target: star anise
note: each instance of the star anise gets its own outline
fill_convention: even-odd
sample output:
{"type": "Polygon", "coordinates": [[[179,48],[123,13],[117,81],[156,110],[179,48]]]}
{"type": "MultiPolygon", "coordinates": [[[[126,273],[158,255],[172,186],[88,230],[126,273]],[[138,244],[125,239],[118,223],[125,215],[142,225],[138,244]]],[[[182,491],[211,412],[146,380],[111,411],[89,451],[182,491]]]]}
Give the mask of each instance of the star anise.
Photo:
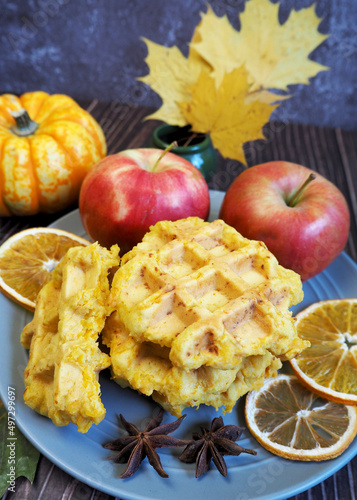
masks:
{"type": "Polygon", "coordinates": [[[153,417],[149,422],[144,430],[139,430],[134,424],[127,422],[125,418],[120,413],[120,419],[128,435],[111,442],[106,443],[103,447],[119,452],[107,458],[119,463],[123,463],[127,462],[127,466],[119,478],[127,478],[133,475],[138,469],[141,463],[146,456],[151,464],[161,477],[169,477],[167,473],[163,469],[159,455],[155,450],[162,447],[178,447],[187,445],[190,441],[186,440],[182,440],[168,435],[177,429],[186,415],[185,415],[173,422],[160,425],[163,419],[164,411],[161,409],[157,416],[153,417]]]}
{"type": "Polygon", "coordinates": [[[235,442],[239,439],[244,429],[235,425],[224,425],[222,417],[218,417],[213,419],[209,429],[201,427],[202,434],[194,433],[193,438],[179,457],[180,460],[186,463],[191,463],[196,462],[196,479],[204,474],[209,470],[211,459],[221,474],[225,477],[227,476],[227,466],[223,457],[225,455],[233,455],[237,456],[243,453],[248,453],[254,455],[258,454],[253,450],[243,448],[235,442]]]}

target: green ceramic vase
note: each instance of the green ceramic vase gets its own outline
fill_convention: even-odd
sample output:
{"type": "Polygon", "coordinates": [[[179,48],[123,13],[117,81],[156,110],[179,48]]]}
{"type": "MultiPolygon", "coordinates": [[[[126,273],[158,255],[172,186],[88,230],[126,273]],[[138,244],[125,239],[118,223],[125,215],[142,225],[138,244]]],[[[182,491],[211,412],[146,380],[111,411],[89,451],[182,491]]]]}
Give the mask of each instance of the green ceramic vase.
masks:
{"type": "Polygon", "coordinates": [[[187,146],[183,145],[192,134],[190,130],[190,126],[183,127],[173,126],[165,124],[158,127],[154,130],[149,146],[160,149],[166,149],[172,142],[177,141],[179,145],[171,149],[171,152],[182,157],[192,163],[202,174],[207,182],[211,180],[217,168],[217,153],[208,135],[197,135],[187,146]]]}

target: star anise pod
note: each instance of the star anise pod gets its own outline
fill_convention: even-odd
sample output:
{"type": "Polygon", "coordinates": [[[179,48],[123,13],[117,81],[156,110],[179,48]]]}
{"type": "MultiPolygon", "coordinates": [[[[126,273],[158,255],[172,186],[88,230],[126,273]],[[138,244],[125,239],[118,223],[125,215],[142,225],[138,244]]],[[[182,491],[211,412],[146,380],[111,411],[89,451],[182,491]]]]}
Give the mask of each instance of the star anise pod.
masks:
{"type": "Polygon", "coordinates": [[[150,463],[161,477],[169,477],[167,473],[163,469],[159,455],[155,450],[162,447],[178,447],[187,445],[190,441],[186,440],[182,440],[168,435],[177,429],[186,415],[185,415],[173,422],[160,425],[163,419],[164,411],[161,409],[157,416],[153,417],[149,422],[144,430],[139,430],[134,424],[127,422],[125,418],[120,413],[120,419],[128,435],[111,442],[106,443],[103,447],[119,452],[107,458],[119,463],[123,463],[127,462],[127,466],[119,478],[127,478],[133,475],[138,469],[143,459],[147,456],[150,463]]]}
{"type": "Polygon", "coordinates": [[[211,459],[221,474],[225,477],[227,476],[227,466],[223,457],[225,455],[233,455],[237,456],[243,453],[248,453],[254,455],[258,454],[254,450],[246,449],[242,447],[235,442],[239,439],[244,429],[235,425],[224,425],[222,417],[218,417],[213,419],[209,429],[201,427],[202,434],[194,433],[193,438],[179,457],[180,460],[186,463],[191,463],[196,462],[196,479],[204,474],[209,470],[211,459]]]}

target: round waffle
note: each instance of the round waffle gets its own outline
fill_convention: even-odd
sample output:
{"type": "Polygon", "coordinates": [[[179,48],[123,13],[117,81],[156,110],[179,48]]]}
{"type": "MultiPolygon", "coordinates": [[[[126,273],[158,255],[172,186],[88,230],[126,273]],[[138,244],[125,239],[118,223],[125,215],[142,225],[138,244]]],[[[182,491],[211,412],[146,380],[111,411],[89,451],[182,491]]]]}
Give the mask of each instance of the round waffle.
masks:
{"type": "Polygon", "coordinates": [[[103,341],[110,349],[113,376],[115,381],[122,387],[130,387],[145,395],[150,396],[164,408],[174,415],[180,416],[185,407],[193,407],[205,404],[213,406],[217,409],[223,405],[226,411],[231,411],[237,400],[249,391],[261,387],[266,377],[274,376],[281,365],[281,361],[269,352],[261,355],[252,356],[242,359],[240,366],[234,369],[222,370],[202,365],[198,370],[187,370],[173,365],[168,357],[168,349],[150,342],[137,342],[124,327],[116,311],[107,321],[103,333],[103,341]]]}

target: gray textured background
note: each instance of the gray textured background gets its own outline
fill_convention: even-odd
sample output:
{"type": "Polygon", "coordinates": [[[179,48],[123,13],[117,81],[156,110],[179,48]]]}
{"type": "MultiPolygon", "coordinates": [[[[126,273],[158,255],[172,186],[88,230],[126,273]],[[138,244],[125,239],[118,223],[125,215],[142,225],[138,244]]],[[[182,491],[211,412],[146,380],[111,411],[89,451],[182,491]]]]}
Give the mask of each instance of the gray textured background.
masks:
{"type": "MultiPolygon", "coordinates": [[[[0,27],[1,41],[0,64],[0,92],[22,93],[26,91],[42,89],[51,93],[59,92],[68,94],[77,99],[96,99],[148,105],[160,107],[160,98],[145,85],[136,81],[136,77],[146,74],[148,70],[145,63],[146,47],[140,37],[146,37],[160,44],[170,45],[177,44],[185,54],[187,45],[206,5],[206,0],[26,0],[11,1],[0,0],[0,27]]],[[[316,0],[316,11],[321,18],[320,31],[331,35],[312,55],[313,59],[330,67],[330,71],[323,72],[313,78],[310,85],[299,85],[290,87],[294,97],[286,101],[274,113],[273,118],[286,121],[345,128],[351,130],[357,129],[357,0],[316,0]]],[[[227,14],[233,25],[239,29],[238,13],[244,9],[245,0],[211,0],[210,3],[217,15],[227,14]]],[[[311,5],[313,0],[281,0],[280,17],[283,22],[293,7],[299,8],[311,5]]]]}

